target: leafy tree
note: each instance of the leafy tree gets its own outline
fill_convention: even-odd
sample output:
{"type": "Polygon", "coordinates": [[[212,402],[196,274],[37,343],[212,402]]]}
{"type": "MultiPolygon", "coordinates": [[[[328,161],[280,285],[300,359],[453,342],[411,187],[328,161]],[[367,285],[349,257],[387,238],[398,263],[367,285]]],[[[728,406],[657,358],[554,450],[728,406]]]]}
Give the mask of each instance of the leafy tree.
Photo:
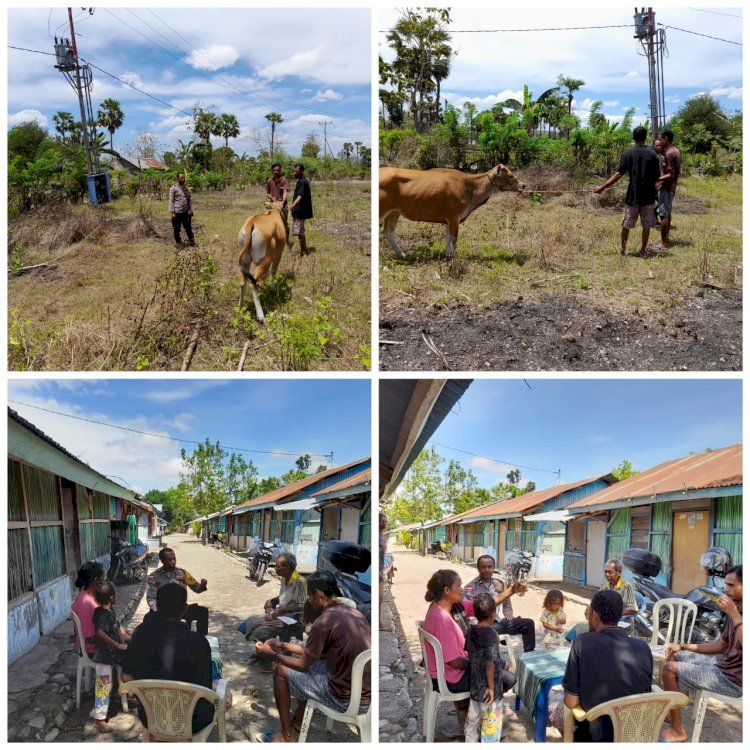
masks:
{"type": "Polygon", "coordinates": [[[18,156],[21,165],[25,165],[34,160],[39,152],[41,145],[48,141],[48,132],[35,121],[30,121],[14,127],[8,131],[8,153],[9,161],[18,156]]]}
{"type": "Polygon", "coordinates": [[[228,147],[228,139],[238,137],[240,133],[240,127],[237,118],[232,114],[223,114],[219,116],[217,123],[217,134],[225,139],[225,147],[228,147]]]}
{"type": "Polygon", "coordinates": [[[353,152],[353,147],[352,143],[346,142],[343,145],[341,153],[344,159],[348,161],[350,160],[353,152]]]}
{"type": "Polygon", "coordinates": [[[443,505],[444,492],[443,479],[440,469],[443,459],[433,447],[421,452],[416,458],[399,488],[393,501],[389,504],[386,512],[393,522],[404,525],[440,519],[446,515],[443,505]]]}
{"type": "Polygon", "coordinates": [[[423,9],[406,9],[387,35],[387,42],[397,55],[394,61],[386,70],[381,69],[381,80],[383,72],[397,82],[396,95],[390,102],[391,106],[398,104],[402,91],[410,103],[410,113],[417,132],[423,133],[431,123],[437,121],[439,109],[439,82],[447,76],[451,57],[453,53],[447,28],[450,21],[450,9],[428,7],[423,9]]]}
{"type": "Polygon", "coordinates": [[[108,130],[110,134],[110,148],[113,149],[113,136],[115,131],[121,127],[124,121],[124,115],[121,109],[120,104],[116,99],[108,98],[102,102],[97,114],[98,119],[97,123],[108,130]]]}
{"type": "Polygon", "coordinates": [[[194,146],[194,142],[190,141],[186,143],[178,139],[178,147],[176,153],[176,158],[178,162],[184,166],[185,170],[190,170],[190,163],[194,146]]]}
{"type": "Polygon", "coordinates": [[[158,137],[151,133],[144,126],[139,126],[136,130],[135,140],[127,146],[127,152],[140,158],[149,159],[156,159],[159,149],[158,137]]]}
{"type": "Polygon", "coordinates": [[[510,98],[496,105],[502,108],[508,108],[521,114],[521,121],[529,134],[538,129],[542,121],[548,114],[548,110],[547,106],[549,102],[559,91],[558,87],[550,88],[544,92],[535,100],[532,93],[527,85],[524,85],[523,95],[523,99],[519,100],[510,98]]]}
{"type": "Polygon", "coordinates": [[[632,461],[625,459],[610,472],[612,475],[620,481],[622,481],[640,473],[639,471],[633,469],[632,461]]]}
{"type": "Polygon", "coordinates": [[[273,160],[274,150],[274,145],[276,125],[283,123],[283,117],[280,113],[276,112],[271,112],[265,115],[265,119],[271,123],[271,133],[270,156],[273,160]]]}
{"type": "Polygon", "coordinates": [[[55,125],[55,130],[60,134],[62,142],[65,143],[65,135],[72,130],[74,125],[75,121],[71,113],[60,111],[53,116],[53,121],[55,125]]]}
{"type": "Polygon", "coordinates": [[[301,148],[301,156],[304,158],[318,158],[321,147],[317,137],[314,133],[309,133],[306,138],[306,139],[301,148]]]}
{"type": "Polygon", "coordinates": [[[683,141],[687,145],[696,153],[710,153],[712,146],[712,142],[716,142],[720,145],[726,145],[727,141],[733,134],[733,127],[727,114],[722,108],[717,100],[709,94],[701,94],[686,101],[684,105],[678,110],[671,124],[675,124],[679,127],[683,141]]]}

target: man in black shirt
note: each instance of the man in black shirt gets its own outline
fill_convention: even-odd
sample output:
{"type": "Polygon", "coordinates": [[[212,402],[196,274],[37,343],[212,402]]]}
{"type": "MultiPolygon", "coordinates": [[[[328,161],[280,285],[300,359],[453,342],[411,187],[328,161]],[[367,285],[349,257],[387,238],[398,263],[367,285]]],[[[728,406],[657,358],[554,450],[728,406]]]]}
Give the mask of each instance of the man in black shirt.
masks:
{"type": "MultiPolygon", "coordinates": [[[[140,625],[134,632],[128,648],[124,653],[122,668],[124,683],[131,680],[150,679],[181,681],[212,688],[211,652],[209,643],[202,634],[191,631],[186,623],[181,620],[187,607],[187,590],[176,583],[168,583],[158,588],[156,595],[157,612],[140,625]]],[[[208,701],[200,698],[193,713],[192,727],[194,733],[208,725],[213,718],[214,706],[208,701]]],[[[147,729],[145,713],[140,705],[138,711],[140,720],[147,729]]]]}
{"type": "MultiPolygon", "coordinates": [[[[565,691],[564,704],[570,708],[581,707],[588,710],[606,701],[631,695],[651,692],[653,660],[650,648],[646,642],[629,637],[626,631],[617,626],[623,610],[623,600],[615,590],[600,590],[594,596],[586,612],[590,632],[579,635],[573,643],[562,685],[565,691]]],[[[582,722],[575,727],[575,742],[613,742],[613,730],[610,718],[605,717],[592,722],[582,722]]]]}
{"type": "Polygon", "coordinates": [[[633,139],[636,145],[624,153],[616,171],[606,182],[594,189],[598,195],[616,183],[627,173],[629,180],[625,201],[625,208],[621,234],[621,255],[626,255],[626,250],[629,230],[635,227],[640,215],[642,230],[642,240],[639,255],[646,255],[650,229],[656,225],[655,208],[657,193],[656,183],[660,176],[659,158],[655,152],[646,146],[647,132],[646,128],[640,126],[633,129],[633,139]]]}
{"type": "MultiPolygon", "coordinates": [[[[313,212],[310,186],[308,181],[304,174],[304,165],[300,163],[294,164],[294,175],[297,180],[294,192],[294,198],[291,207],[291,212],[293,220],[292,229],[292,237],[297,236],[300,242],[300,256],[310,255],[306,244],[305,227],[305,221],[313,217],[313,212]]],[[[288,246],[291,248],[291,238],[288,246]]]]}

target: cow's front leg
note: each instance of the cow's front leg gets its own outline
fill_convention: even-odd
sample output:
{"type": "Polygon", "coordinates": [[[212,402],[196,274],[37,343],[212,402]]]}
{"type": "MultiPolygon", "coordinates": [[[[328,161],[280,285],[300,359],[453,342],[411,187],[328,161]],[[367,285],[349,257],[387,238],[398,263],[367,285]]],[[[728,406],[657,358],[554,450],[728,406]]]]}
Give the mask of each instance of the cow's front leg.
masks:
{"type": "Polygon", "coordinates": [[[453,221],[449,220],[446,226],[446,254],[448,258],[454,257],[457,244],[457,237],[459,224],[457,220],[453,221]]]}
{"type": "Polygon", "coordinates": [[[399,214],[393,213],[386,216],[384,220],[384,230],[385,236],[394,254],[399,258],[403,258],[404,254],[395,237],[395,231],[399,218],[399,214]]]}

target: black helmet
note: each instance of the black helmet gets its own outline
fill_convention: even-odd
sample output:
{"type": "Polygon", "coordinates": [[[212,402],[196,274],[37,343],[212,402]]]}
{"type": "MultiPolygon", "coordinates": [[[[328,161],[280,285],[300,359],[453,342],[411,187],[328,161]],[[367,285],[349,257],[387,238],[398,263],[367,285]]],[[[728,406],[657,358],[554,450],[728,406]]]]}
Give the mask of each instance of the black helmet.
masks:
{"type": "Polygon", "coordinates": [[[700,562],[701,567],[705,569],[709,575],[714,575],[724,577],[727,571],[732,565],[732,560],[731,555],[727,549],[717,546],[713,546],[708,549],[701,555],[700,562]]]}

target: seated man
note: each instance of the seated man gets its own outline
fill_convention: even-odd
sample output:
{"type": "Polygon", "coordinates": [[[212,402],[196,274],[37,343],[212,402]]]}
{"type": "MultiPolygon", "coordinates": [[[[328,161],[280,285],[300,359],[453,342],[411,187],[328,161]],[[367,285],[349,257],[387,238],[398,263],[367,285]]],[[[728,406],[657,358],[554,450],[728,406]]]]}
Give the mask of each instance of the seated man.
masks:
{"type": "Polygon", "coordinates": [[[245,640],[263,641],[276,637],[285,624],[277,618],[281,616],[303,611],[307,595],[305,579],[296,571],[297,563],[295,555],[286,552],[279,555],[275,562],[275,570],[281,581],[279,596],[266,601],[264,605],[265,615],[255,615],[248,617],[245,623],[245,640]]]}
{"type": "Polygon", "coordinates": [[[522,583],[515,584],[512,588],[508,589],[500,578],[493,576],[495,568],[495,559],[489,555],[483,555],[477,559],[477,568],[479,575],[465,586],[462,598],[473,601],[479,594],[488,593],[497,601],[502,604],[502,617],[496,612],[493,629],[500,634],[522,635],[524,652],[534,651],[535,647],[535,622],[529,618],[514,617],[513,608],[510,598],[514,594],[526,590],[526,585],[522,583]]]}
{"type": "MultiPolygon", "coordinates": [[[[281,722],[281,732],[263,732],[255,739],[260,742],[293,742],[292,729],[299,730],[307,699],[312,699],[339,712],[347,711],[351,696],[351,678],[353,662],[359,654],[371,647],[370,627],[365,617],[356,609],[342,604],[336,596],[337,590],[334,575],[327,571],[317,571],[308,577],[307,586],[309,603],[317,610],[322,612],[310,629],[305,645],[282,643],[277,640],[256,643],[258,653],[273,657],[275,661],[273,682],[275,699],[281,722]],[[294,715],[290,713],[291,696],[299,700],[294,715]]],[[[369,663],[364,670],[360,711],[366,711],[371,701],[371,672],[369,663]]]]}
{"type": "MultiPolygon", "coordinates": [[[[176,583],[184,588],[189,587],[196,593],[201,593],[207,590],[207,580],[203,579],[199,582],[187,571],[176,566],[176,556],[174,550],[167,547],[159,550],[159,558],[163,565],[148,576],[147,597],[147,602],[151,612],[156,612],[156,604],[157,592],[160,587],[169,583],[176,583]]],[[[195,604],[191,604],[186,609],[183,618],[189,625],[196,620],[196,628],[199,633],[207,636],[208,630],[208,608],[195,604]]]]}
{"type": "MultiPolygon", "coordinates": [[[[191,631],[186,623],[181,620],[187,608],[187,590],[175,582],[159,587],[156,596],[157,611],[136,628],[123,658],[123,682],[142,679],[155,679],[187,682],[212,688],[211,652],[209,644],[203,635],[191,631]]],[[[213,719],[214,707],[208,700],[200,699],[196,705],[192,719],[192,728],[194,733],[208,725],[213,719]]],[[[139,706],[138,711],[141,722],[147,727],[145,711],[139,706]]]]}
{"type": "MultiPolygon", "coordinates": [[[[651,650],[646,642],[632,638],[618,625],[623,609],[623,600],[616,591],[599,591],[594,596],[586,612],[590,632],[579,635],[572,645],[562,685],[564,690],[564,704],[570,708],[581,707],[588,710],[606,701],[631,695],[651,692],[653,661],[651,650]]],[[[591,722],[582,722],[576,726],[574,737],[576,742],[613,742],[613,731],[611,720],[607,717],[591,722]]]]}
{"type": "MultiPolygon", "coordinates": [[[[720,639],[710,643],[673,645],[666,649],[666,659],[662,671],[664,690],[698,691],[704,689],[731,697],[739,697],[743,695],[742,682],[742,565],[730,568],[725,578],[725,595],[719,599],[719,606],[729,619],[720,639]]],[[[680,708],[675,708],[670,713],[671,727],[661,733],[661,740],[668,742],[687,742],[687,734],[683,726],[680,708]]]]}

